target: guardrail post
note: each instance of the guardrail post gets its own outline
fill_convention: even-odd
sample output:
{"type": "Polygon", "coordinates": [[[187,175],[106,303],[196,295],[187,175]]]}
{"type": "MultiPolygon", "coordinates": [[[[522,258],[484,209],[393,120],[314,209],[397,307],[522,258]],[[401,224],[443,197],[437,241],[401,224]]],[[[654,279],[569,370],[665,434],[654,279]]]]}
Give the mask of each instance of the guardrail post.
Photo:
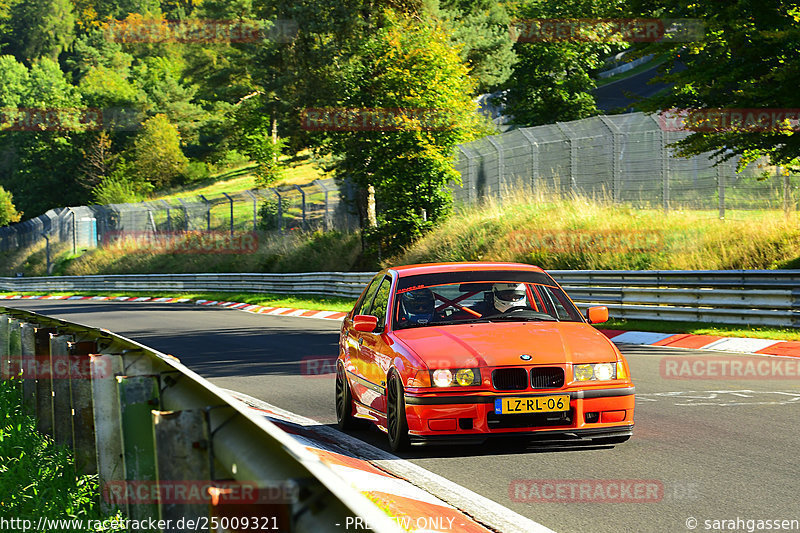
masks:
{"type": "Polygon", "coordinates": [[[107,490],[112,481],[120,481],[124,479],[124,470],[120,406],[116,376],[123,373],[123,359],[121,355],[109,354],[95,354],[89,356],[92,393],[93,415],[95,434],[96,460],[100,486],[103,493],[100,503],[101,509],[105,512],[109,512],[115,507],[125,507],[124,500],[120,501],[112,491],[107,490]]]}
{"type": "Polygon", "coordinates": [[[21,325],[20,320],[10,319],[8,323],[8,341],[7,345],[9,362],[9,368],[13,375],[19,379],[17,387],[22,399],[24,408],[24,397],[23,393],[24,387],[24,377],[21,376],[22,372],[21,342],[20,333],[21,325]]]}
{"type": "MultiPolygon", "coordinates": [[[[170,520],[172,524],[176,524],[182,519],[197,521],[199,517],[208,516],[208,504],[205,500],[209,497],[204,489],[211,483],[210,452],[209,454],[210,439],[205,411],[200,409],[189,409],[178,411],[152,411],[155,445],[157,478],[173,484],[164,493],[176,496],[159,503],[159,519],[170,520]],[[186,495],[180,498],[179,494],[186,495]]],[[[167,530],[180,532],[185,529],[174,527],[167,530]]]]}
{"type": "Polygon", "coordinates": [[[53,437],[56,443],[73,448],[72,408],[70,388],[70,361],[68,344],[74,340],[71,335],[55,335],[50,337],[50,365],[52,382],[53,428],[53,437]]]}
{"type": "Polygon", "coordinates": [[[72,408],[72,421],[75,464],[79,471],[85,474],[97,474],[97,457],[95,443],[95,430],[93,412],[91,373],[89,354],[97,352],[97,343],[93,341],[83,341],[69,344],[70,362],[70,389],[72,408]]]}
{"type": "Polygon", "coordinates": [[[41,434],[53,435],[53,408],[52,371],[50,363],[50,335],[56,333],[56,328],[48,327],[34,327],[34,355],[38,372],[38,378],[36,382],[36,423],[37,429],[41,434]]]}
{"type": "Polygon", "coordinates": [[[22,362],[23,374],[23,407],[26,413],[32,416],[36,416],[36,392],[38,375],[34,370],[36,366],[35,357],[34,325],[27,323],[21,323],[20,328],[20,350],[22,362]]]}
{"type": "Polygon", "coordinates": [[[159,404],[159,381],[157,376],[117,376],[121,418],[123,458],[124,464],[126,487],[125,493],[128,498],[128,515],[131,519],[140,520],[157,516],[158,508],[157,503],[146,498],[141,502],[139,496],[143,492],[149,499],[156,481],[155,451],[151,410],[159,404]],[[141,491],[131,490],[141,483],[147,490],[141,491]]]}
{"type": "Polygon", "coordinates": [[[13,377],[12,372],[11,355],[9,351],[9,337],[10,317],[4,315],[0,315],[0,377],[7,379],[13,377]]]}

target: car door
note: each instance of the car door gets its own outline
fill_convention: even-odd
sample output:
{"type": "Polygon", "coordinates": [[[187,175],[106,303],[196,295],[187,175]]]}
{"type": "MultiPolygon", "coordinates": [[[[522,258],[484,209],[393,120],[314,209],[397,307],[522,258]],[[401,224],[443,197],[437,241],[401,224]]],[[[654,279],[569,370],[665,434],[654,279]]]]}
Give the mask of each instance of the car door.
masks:
{"type": "Polygon", "coordinates": [[[380,283],[367,314],[378,317],[377,326],[373,332],[361,332],[360,344],[359,365],[363,370],[363,376],[367,382],[364,387],[370,390],[364,391],[362,403],[375,410],[385,413],[385,397],[386,375],[393,358],[393,352],[387,343],[386,333],[389,302],[392,288],[392,278],[387,274],[380,283]]]}
{"type": "Polygon", "coordinates": [[[369,314],[372,302],[384,276],[379,274],[369,284],[362,299],[358,302],[351,315],[345,318],[343,328],[343,344],[341,348],[348,356],[344,368],[356,379],[351,379],[351,392],[355,400],[364,404],[364,397],[369,396],[369,389],[365,383],[365,374],[362,359],[360,354],[363,332],[356,331],[353,327],[352,317],[356,315],[369,314]]]}

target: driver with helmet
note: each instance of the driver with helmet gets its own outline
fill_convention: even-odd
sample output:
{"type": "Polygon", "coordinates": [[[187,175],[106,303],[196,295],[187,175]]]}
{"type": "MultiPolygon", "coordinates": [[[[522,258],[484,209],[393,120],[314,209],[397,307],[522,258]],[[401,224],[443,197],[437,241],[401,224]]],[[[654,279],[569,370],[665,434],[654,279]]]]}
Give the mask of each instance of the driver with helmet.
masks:
{"type": "Polygon", "coordinates": [[[493,304],[498,313],[505,313],[515,308],[527,306],[525,283],[495,283],[492,288],[493,304]]]}
{"type": "Polygon", "coordinates": [[[435,308],[435,301],[433,293],[430,288],[422,288],[403,293],[400,297],[400,310],[401,322],[406,320],[412,324],[425,324],[431,322],[434,316],[435,308]]]}

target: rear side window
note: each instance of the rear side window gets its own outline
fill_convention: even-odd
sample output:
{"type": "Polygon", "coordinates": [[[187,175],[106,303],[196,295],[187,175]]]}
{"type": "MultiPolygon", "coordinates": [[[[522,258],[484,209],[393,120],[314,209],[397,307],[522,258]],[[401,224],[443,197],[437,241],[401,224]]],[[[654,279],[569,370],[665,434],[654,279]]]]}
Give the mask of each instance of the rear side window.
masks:
{"type": "Polygon", "coordinates": [[[367,314],[375,315],[378,319],[378,328],[384,328],[391,288],[391,278],[387,276],[383,280],[376,294],[370,310],[367,314]]]}
{"type": "Polygon", "coordinates": [[[370,314],[367,311],[371,304],[374,296],[379,286],[382,277],[376,277],[370,283],[363,297],[354,310],[354,315],[370,314]]]}

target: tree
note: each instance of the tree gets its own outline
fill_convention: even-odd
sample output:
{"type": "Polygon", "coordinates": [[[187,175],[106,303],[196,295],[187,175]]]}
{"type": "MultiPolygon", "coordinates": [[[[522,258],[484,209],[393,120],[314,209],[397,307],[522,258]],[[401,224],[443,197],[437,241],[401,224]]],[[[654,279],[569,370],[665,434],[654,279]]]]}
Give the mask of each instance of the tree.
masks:
{"type": "MultiPolygon", "coordinates": [[[[749,0],[732,3],[682,3],[675,0],[639,0],[632,2],[633,14],[651,12],[658,16],[700,19],[705,25],[705,37],[680,47],[661,44],[653,44],[650,51],[667,54],[669,58],[657,80],[673,84],[672,90],[638,103],[642,110],[654,113],[664,109],[800,109],[800,46],[800,9],[796,4],[779,0],[755,1],[749,0]],[[682,70],[673,67],[679,62],[686,67],[682,70]]],[[[784,166],[796,172],[800,170],[800,137],[790,124],[776,121],[767,127],[740,127],[700,128],[677,144],[680,154],[687,156],[711,151],[722,161],[741,155],[740,168],[762,156],[767,156],[772,164],[784,166]]]]}
{"type": "MultiPolygon", "coordinates": [[[[509,82],[509,89],[504,98],[508,112],[515,124],[530,126],[584,118],[599,114],[592,91],[596,86],[591,72],[602,65],[602,59],[614,51],[625,47],[606,42],[560,41],[556,42],[517,42],[515,49],[518,59],[509,82]]],[[[611,18],[620,16],[619,2],[600,2],[596,0],[573,0],[555,3],[544,0],[529,0],[516,12],[516,18],[523,20],[543,18],[611,18]]]]}
{"type": "Polygon", "coordinates": [[[11,223],[18,222],[23,214],[17,211],[13,203],[13,197],[11,193],[7,191],[0,185],[0,226],[6,226],[11,223]]]}
{"type": "MultiPolygon", "coordinates": [[[[396,251],[413,241],[447,213],[451,202],[447,185],[461,180],[451,163],[455,144],[468,140],[480,131],[480,123],[471,96],[474,84],[448,33],[440,22],[431,17],[415,18],[386,10],[378,29],[361,43],[359,50],[342,69],[343,107],[362,110],[378,109],[391,110],[381,124],[388,131],[355,131],[330,133],[328,147],[338,159],[337,175],[345,177],[366,191],[375,190],[378,228],[371,233],[390,251],[396,251]]],[[[366,206],[362,203],[362,218],[369,219],[366,206]]]]}
{"type": "Polygon", "coordinates": [[[470,68],[470,77],[476,82],[476,92],[481,93],[490,92],[502,87],[511,75],[513,66],[517,59],[514,50],[514,44],[510,37],[509,26],[511,19],[504,4],[495,0],[445,0],[440,3],[442,18],[446,20],[453,29],[453,40],[461,49],[460,56],[470,68]]]}
{"type": "Polygon", "coordinates": [[[181,140],[177,127],[170,123],[165,114],[157,114],[144,122],[142,130],[137,136],[134,142],[131,164],[133,174],[142,180],[151,183],[156,188],[168,186],[177,182],[187,173],[189,161],[181,149],[181,140]]]}
{"type": "Polygon", "coordinates": [[[26,0],[20,2],[12,7],[11,12],[12,41],[15,54],[21,60],[32,63],[41,58],[45,57],[57,62],[60,54],[68,48],[75,38],[75,27],[76,19],[71,0],[26,0]]]}

